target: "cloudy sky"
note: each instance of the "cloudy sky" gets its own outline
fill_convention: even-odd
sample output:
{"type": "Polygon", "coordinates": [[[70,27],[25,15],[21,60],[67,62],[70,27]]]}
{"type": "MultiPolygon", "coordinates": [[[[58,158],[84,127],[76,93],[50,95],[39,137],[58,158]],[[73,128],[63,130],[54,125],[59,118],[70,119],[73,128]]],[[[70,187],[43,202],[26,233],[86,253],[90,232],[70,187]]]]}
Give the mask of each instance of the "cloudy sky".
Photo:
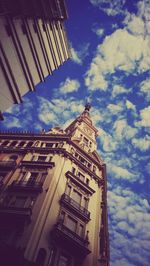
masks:
{"type": "Polygon", "coordinates": [[[68,61],[43,83],[37,86],[36,93],[30,93],[25,96],[23,104],[14,106],[4,114],[5,120],[1,124],[1,130],[27,130],[39,132],[43,128],[47,130],[51,127],[59,124],[63,127],[67,126],[72,120],[83,111],[86,98],[90,98],[92,102],[91,116],[95,125],[99,131],[99,136],[97,140],[99,153],[107,164],[108,186],[109,223],[111,266],[150,266],[150,200],[149,196],[150,184],[148,177],[150,170],[149,152],[150,144],[149,128],[150,124],[150,108],[149,104],[150,96],[150,0],[97,0],[71,1],[67,0],[69,19],[66,24],[72,52],[72,59],[68,61]]]}

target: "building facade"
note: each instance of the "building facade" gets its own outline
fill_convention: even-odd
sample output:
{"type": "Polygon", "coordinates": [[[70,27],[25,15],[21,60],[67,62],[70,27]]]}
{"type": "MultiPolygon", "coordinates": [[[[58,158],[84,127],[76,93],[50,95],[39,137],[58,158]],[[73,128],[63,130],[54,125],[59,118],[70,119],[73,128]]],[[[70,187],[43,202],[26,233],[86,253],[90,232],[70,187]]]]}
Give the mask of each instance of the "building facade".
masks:
{"type": "Polygon", "coordinates": [[[0,261],[3,261],[3,266],[12,265],[22,266],[26,265],[45,266],[109,266],[109,248],[107,214],[107,198],[106,175],[106,167],[96,150],[96,143],[97,129],[93,126],[89,111],[91,106],[87,104],[82,114],[78,117],[64,130],[58,127],[53,128],[48,131],[37,134],[27,132],[21,133],[0,133],[0,147],[1,151],[0,158],[0,253],[0,261]]]}
{"type": "Polygon", "coordinates": [[[68,16],[64,0],[6,0],[4,1],[0,1],[0,56],[1,60],[0,79],[1,80],[0,87],[0,106],[1,114],[13,104],[21,103],[23,95],[30,91],[34,91],[37,84],[45,80],[45,77],[52,74],[54,70],[58,69],[70,56],[69,46],[64,26],[64,22],[68,16]]]}

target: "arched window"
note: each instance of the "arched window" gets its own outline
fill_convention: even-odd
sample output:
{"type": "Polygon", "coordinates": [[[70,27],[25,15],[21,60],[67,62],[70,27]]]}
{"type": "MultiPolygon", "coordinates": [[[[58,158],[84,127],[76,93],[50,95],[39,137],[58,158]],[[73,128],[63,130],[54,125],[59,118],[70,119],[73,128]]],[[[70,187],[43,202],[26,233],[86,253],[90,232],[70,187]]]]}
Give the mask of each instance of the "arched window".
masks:
{"type": "Polygon", "coordinates": [[[43,266],[45,261],[46,255],[46,250],[43,248],[41,248],[38,253],[36,260],[36,266],[43,266]]]}

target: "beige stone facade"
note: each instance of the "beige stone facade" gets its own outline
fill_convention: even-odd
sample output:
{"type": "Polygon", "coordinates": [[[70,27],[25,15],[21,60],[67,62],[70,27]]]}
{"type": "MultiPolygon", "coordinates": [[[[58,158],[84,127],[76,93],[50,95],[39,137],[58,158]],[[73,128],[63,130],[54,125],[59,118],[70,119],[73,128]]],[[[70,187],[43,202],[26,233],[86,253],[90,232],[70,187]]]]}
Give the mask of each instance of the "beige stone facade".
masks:
{"type": "Polygon", "coordinates": [[[0,161],[1,170],[0,175],[1,188],[0,201],[0,234],[1,260],[10,260],[3,255],[9,249],[15,264],[15,260],[19,261],[17,266],[29,265],[44,266],[109,266],[109,245],[108,236],[107,213],[106,178],[105,165],[99,156],[96,151],[96,139],[97,131],[92,124],[89,112],[89,107],[87,104],[84,111],[65,131],[59,128],[54,128],[46,132],[39,134],[30,133],[26,132],[22,133],[0,133],[0,146],[1,150],[0,161]]]}
{"type": "Polygon", "coordinates": [[[55,0],[51,1],[43,0],[33,0],[29,1],[15,0],[7,1],[0,1],[0,54],[1,60],[0,81],[1,79],[0,88],[0,109],[2,113],[14,103],[21,103],[23,95],[30,91],[34,91],[37,84],[45,80],[47,76],[52,74],[54,70],[58,69],[64,62],[71,57],[66,33],[64,26],[64,22],[67,18],[67,13],[64,0],[55,0]]]}

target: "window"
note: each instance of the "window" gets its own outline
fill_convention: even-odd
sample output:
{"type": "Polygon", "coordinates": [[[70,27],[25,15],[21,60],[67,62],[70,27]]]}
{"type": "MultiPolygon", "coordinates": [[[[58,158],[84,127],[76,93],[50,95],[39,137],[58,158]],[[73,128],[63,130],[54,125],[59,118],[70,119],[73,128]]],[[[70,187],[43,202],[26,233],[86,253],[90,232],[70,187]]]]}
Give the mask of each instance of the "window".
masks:
{"type": "Polygon", "coordinates": [[[96,170],[96,166],[93,165],[93,171],[95,174],[96,170]]]}
{"type": "Polygon", "coordinates": [[[76,170],[73,166],[72,168],[72,173],[75,174],[75,170],[76,170]]]}
{"type": "Polygon", "coordinates": [[[27,147],[31,147],[33,144],[33,142],[28,142],[26,146],[27,147]]]}
{"type": "Polygon", "coordinates": [[[2,144],[2,146],[5,146],[9,144],[9,141],[4,141],[2,144]]]}
{"type": "Polygon", "coordinates": [[[53,147],[53,143],[46,143],[46,147],[51,147],[49,148],[53,147]]]}
{"type": "Polygon", "coordinates": [[[72,218],[73,217],[68,216],[66,220],[66,227],[68,227],[71,231],[76,232],[77,225],[77,221],[72,218]]]}
{"type": "Polygon", "coordinates": [[[47,156],[38,156],[38,161],[46,161],[47,156]]]}
{"type": "Polygon", "coordinates": [[[57,266],[69,266],[70,264],[70,259],[67,255],[61,254],[60,255],[57,266]]]}
{"type": "Polygon", "coordinates": [[[79,226],[78,233],[79,236],[82,237],[84,236],[84,227],[81,223],[79,226]]]}
{"type": "Polygon", "coordinates": [[[78,176],[80,180],[84,182],[85,177],[82,173],[78,172],[78,176]]]}
{"type": "Polygon", "coordinates": [[[24,146],[26,142],[25,141],[21,141],[18,145],[18,147],[23,147],[24,146]]]}
{"type": "Polygon", "coordinates": [[[46,257],[46,253],[45,249],[41,248],[38,253],[36,260],[36,266],[43,266],[44,264],[45,259],[46,257]]]}
{"type": "Polygon", "coordinates": [[[12,141],[9,146],[12,147],[17,145],[17,141],[12,141]]]}
{"type": "Polygon", "coordinates": [[[17,196],[14,202],[13,201],[11,205],[15,205],[14,206],[19,208],[23,208],[27,199],[27,197],[25,197],[17,196]]]}
{"type": "Polygon", "coordinates": [[[82,196],[78,191],[74,190],[73,189],[72,198],[74,200],[80,205],[82,196]]]}
{"type": "Polygon", "coordinates": [[[82,200],[82,205],[86,210],[88,207],[88,199],[84,197],[82,200]]]}
{"type": "Polygon", "coordinates": [[[84,143],[88,146],[88,144],[89,140],[85,137],[83,139],[84,143]]]}
{"type": "Polygon", "coordinates": [[[69,185],[67,185],[66,189],[66,193],[69,197],[70,196],[71,190],[71,186],[69,185]]]}
{"type": "Polygon", "coordinates": [[[86,178],[86,183],[89,187],[89,180],[90,179],[86,178]]]}

